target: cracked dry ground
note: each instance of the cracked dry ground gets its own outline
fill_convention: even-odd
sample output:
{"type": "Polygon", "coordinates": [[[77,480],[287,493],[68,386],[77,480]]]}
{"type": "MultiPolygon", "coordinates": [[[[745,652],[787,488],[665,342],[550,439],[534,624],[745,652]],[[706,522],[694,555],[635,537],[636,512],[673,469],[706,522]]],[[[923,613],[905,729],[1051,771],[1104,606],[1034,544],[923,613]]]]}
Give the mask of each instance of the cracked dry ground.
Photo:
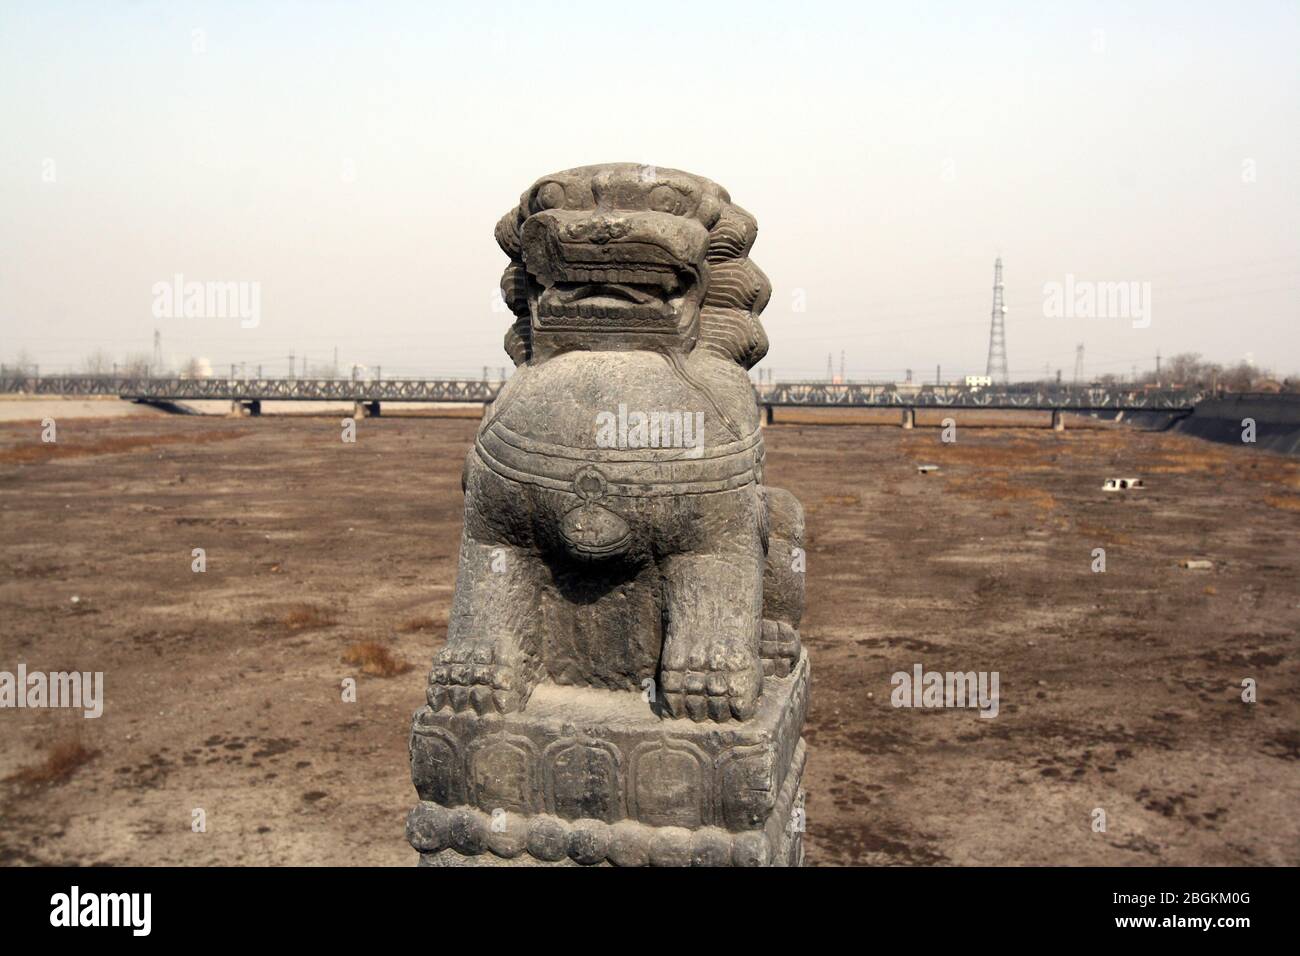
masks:
{"type": "MultiPolygon", "coordinates": [[[[1126,429],[976,428],[959,416],[957,444],[941,444],[938,429],[784,423],[768,429],[769,482],[795,490],[808,510],[808,612],[803,629],[815,676],[809,722],[807,849],[809,864],[1300,864],[1300,699],[1296,698],[1300,609],[1300,464],[1263,452],[1126,429]],[[972,711],[893,709],[890,675],[920,662],[928,670],[998,670],[1002,705],[994,720],[972,711]],[[1106,476],[1144,476],[1147,490],[1118,496],[1100,491],[1106,476]],[[1242,678],[1258,681],[1258,703],[1241,702],[1242,678]],[[1211,572],[1179,568],[1191,556],[1213,560],[1211,572]],[[1106,573],[1090,571],[1096,547],[1106,548],[1106,573]],[[1106,832],[1093,832],[1094,808],[1106,811],[1106,832]]],[[[359,422],[357,445],[340,443],[338,418],[149,418],[60,421],[57,446],[40,446],[38,422],[0,425],[0,669],[105,671],[105,716],[87,721],[65,711],[0,710],[0,863],[157,864],[413,864],[402,826],[414,796],[407,777],[405,733],[431,656],[443,640],[461,528],[460,468],[477,422],[452,418],[389,418],[359,422]],[[340,681],[357,677],[358,702],[341,701],[340,681]],[[190,571],[194,547],[207,549],[207,572],[190,571]],[[206,811],[206,833],[191,832],[194,809],[206,811]]]]}

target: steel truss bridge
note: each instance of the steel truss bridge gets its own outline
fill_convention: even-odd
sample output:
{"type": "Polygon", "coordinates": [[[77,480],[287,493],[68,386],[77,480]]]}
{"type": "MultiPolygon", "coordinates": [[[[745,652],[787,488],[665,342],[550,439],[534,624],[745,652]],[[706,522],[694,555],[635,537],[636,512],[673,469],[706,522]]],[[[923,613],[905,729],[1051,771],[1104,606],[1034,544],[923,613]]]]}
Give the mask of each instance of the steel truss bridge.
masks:
{"type": "MultiPolygon", "coordinates": [[[[383,402],[445,403],[486,403],[494,400],[503,382],[477,379],[395,379],[364,381],[304,378],[277,379],[116,377],[88,375],[20,376],[0,376],[0,392],[70,396],[113,396],[138,402],[164,404],[188,401],[221,400],[242,403],[279,401],[350,402],[374,406],[383,402]]],[[[775,407],[1014,409],[1053,411],[1123,411],[1188,412],[1211,393],[1202,389],[1176,388],[1154,389],[1098,386],[1045,386],[1036,384],[987,386],[874,384],[860,383],[791,382],[755,385],[756,401],[770,410],[775,407]]]]}
{"type": "Polygon", "coordinates": [[[1097,386],[1045,386],[1037,384],[992,386],[861,384],[835,384],[814,382],[764,384],[756,386],[759,404],[767,406],[820,407],[966,408],[1089,411],[1189,411],[1210,393],[1200,389],[1152,389],[1097,386]]]}

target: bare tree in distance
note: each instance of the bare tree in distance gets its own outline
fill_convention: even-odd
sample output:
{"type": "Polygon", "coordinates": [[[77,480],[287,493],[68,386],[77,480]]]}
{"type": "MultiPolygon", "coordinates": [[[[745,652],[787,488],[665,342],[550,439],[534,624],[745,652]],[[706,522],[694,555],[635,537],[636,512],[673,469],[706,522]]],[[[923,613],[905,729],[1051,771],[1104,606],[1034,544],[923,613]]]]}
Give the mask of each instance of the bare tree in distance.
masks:
{"type": "Polygon", "coordinates": [[[84,358],[82,364],[82,371],[89,375],[109,375],[113,369],[112,357],[103,349],[97,349],[84,358]]]}
{"type": "MultiPolygon", "coordinates": [[[[122,376],[133,378],[142,378],[150,374],[151,356],[145,353],[134,353],[126,356],[120,369],[122,376]]],[[[162,369],[153,369],[154,374],[160,374],[162,369]]]]}
{"type": "Polygon", "coordinates": [[[180,378],[191,379],[200,379],[210,377],[212,373],[210,365],[206,359],[201,358],[191,357],[182,365],[180,373],[180,378]]]}

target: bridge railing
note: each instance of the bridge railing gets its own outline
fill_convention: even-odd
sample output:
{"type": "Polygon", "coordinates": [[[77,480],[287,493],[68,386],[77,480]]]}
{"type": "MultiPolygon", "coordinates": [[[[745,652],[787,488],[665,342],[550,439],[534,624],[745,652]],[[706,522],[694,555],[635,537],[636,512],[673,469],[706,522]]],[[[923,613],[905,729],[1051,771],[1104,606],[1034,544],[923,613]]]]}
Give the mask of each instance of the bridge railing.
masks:
{"type": "Polygon", "coordinates": [[[87,376],[0,377],[0,391],[73,396],[108,395],[138,401],[198,401],[202,400],[265,401],[455,402],[482,403],[494,400],[502,382],[470,379],[392,379],[361,381],[311,378],[271,379],[180,378],[87,376]]]}
{"type": "MultiPolygon", "coordinates": [[[[0,376],[0,392],[78,396],[114,396],[137,401],[308,401],[485,403],[495,400],[503,382],[479,379],[387,379],[364,381],[322,378],[240,378],[121,377],[94,375],[0,376]]],[[[1096,385],[1047,387],[1032,384],[999,386],[919,385],[807,382],[755,384],[756,401],[766,406],[839,407],[950,408],[1185,411],[1213,393],[1199,388],[1162,389],[1105,387],[1096,385]]]]}
{"type": "Polygon", "coordinates": [[[811,382],[762,384],[755,386],[759,404],[779,406],[832,407],[915,407],[1062,409],[1097,410],[1115,409],[1188,410],[1210,393],[1206,389],[1156,389],[1077,386],[1050,388],[1031,386],[991,386],[925,385],[912,387],[889,384],[811,382]]]}

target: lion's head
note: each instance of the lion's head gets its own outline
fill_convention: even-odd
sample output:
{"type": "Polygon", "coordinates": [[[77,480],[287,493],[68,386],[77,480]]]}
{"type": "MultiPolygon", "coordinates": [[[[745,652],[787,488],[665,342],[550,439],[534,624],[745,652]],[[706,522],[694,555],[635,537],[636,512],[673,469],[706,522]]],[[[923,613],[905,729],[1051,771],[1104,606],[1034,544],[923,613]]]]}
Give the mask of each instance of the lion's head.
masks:
{"type": "Polygon", "coordinates": [[[517,319],[507,334],[505,348],[517,365],[568,350],[645,349],[684,352],[702,348],[751,368],[766,353],[767,339],[757,319],[772,291],[765,274],[747,258],[758,231],[753,216],[731,202],[728,192],[710,180],[676,170],[620,163],[580,167],[540,178],[498,223],[495,238],[511,260],[502,277],[502,295],[517,319]]]}

